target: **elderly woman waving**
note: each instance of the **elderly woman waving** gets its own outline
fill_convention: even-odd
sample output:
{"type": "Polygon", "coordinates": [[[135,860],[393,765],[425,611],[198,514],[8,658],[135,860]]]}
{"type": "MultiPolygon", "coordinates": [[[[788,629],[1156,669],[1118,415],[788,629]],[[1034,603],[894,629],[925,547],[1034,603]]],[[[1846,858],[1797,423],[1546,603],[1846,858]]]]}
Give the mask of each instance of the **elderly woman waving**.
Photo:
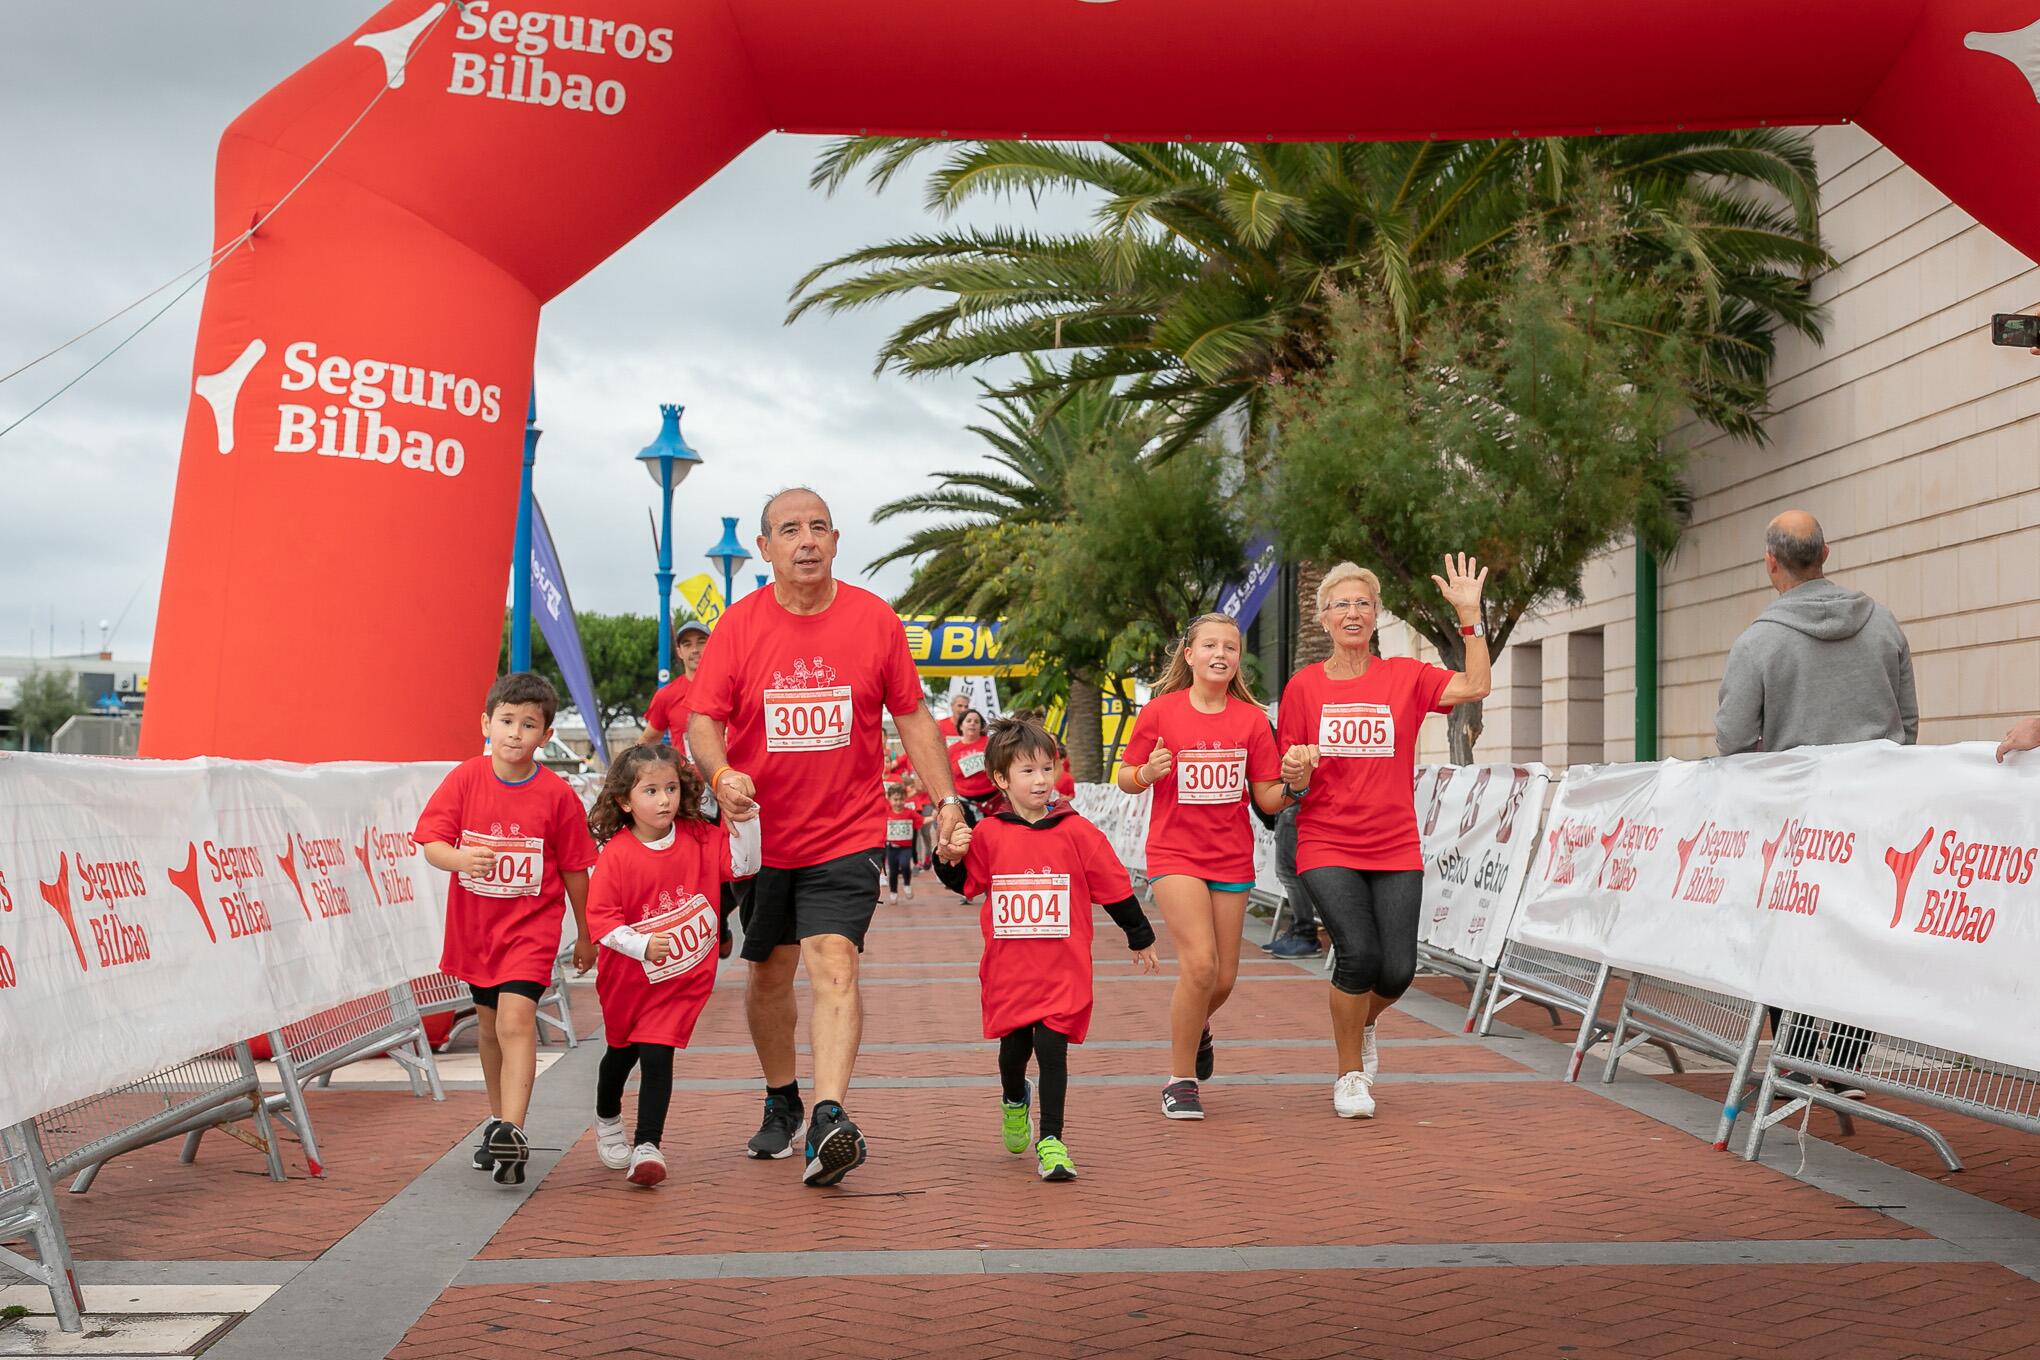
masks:
{"type": "Polygon", "coordinates": [[[1480,605],[1487,572],[1461,553],[1445,557],[1444,575],[1431,578],[1457,614],[1465,640],[1466,670],[1461,674],[1410,658],[1377,658],[1370,650],[1380,611],[1380,585],[1375,573],[1347,562],[1330,569],[1317,589],[1318,618],[1335,646],[1330,659],[1297,672],[1282,693],[1277,733],[1286,792],[1299,800],[1297,868],[1333,937],[1336,953],[1330,1002],[1341,1074],[1334,1087],[1334,1109],[1341,1118],[1371,1117],[1376,1110],[1372,1087],[1378,1068],[1374,1021],[1408,990],[1414,975],[1422,891],[1422,861],[1413,794],[1415,745],[1425,715],[1486,697],[1491,690],[1490,661],[1480,605]]]}

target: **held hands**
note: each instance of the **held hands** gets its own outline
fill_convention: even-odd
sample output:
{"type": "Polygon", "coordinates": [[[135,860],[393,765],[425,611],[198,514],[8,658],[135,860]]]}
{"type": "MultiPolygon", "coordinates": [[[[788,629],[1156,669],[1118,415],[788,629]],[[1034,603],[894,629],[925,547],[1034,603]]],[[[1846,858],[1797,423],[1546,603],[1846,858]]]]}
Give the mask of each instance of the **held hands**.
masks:
{"type": "Polygon", "coordinates": [[[1137,972],[1144,974],[1156,974],[1160,972],[1157,951],[1153,944],[1143,949],[1133,951],[1133,959],[1137,966],[1137,972]]]}
{"type": "MultiPolygon", "coordinates": [[[[966,820],[964,810],[960,807],[952,804],[941,807],[937,814],[937,823],[935,833],[935,841],[938,846],[946,843],[958,830],[966,828],[966,820]]],[[[963,845],[968,846],[967,835],[963,845]]]]}
{"type": "Polygon", "coordinates": [[[1306,788],[1320,760],[1319,748],[1315,745],[1294,745],[1282,756],[1281,775],[1284,784],[1294,788],[1306,788]]]}
{"type": "Polygon", "coordinates": [[[584,933],[577,936],[573,952],[573,962],[577,975],[586,975],[597,961],[597,948],[594,940],[584,933]]]}
{"type": "Polygon", "coordinates": [[[725,815],[732,821],[747,821],[756,818],[758,814],[755,798],[755,785],[749,776],[733,769],[726,769],[721,772],[712,792],[725,815]]]}
{"type": "Polygon", "coordinates": [[[945,863],[954,864],[963,860],[966,856],[970,846],[972,837],[971,828],[966,825],[958,825],[948,838],[939,845],[937,853],[945,863]]]}
{"type": "Polygon", "coordinates": [[[1479,620],[1482,595],[1489,569],[1480,567],[1476,560],[1463,553],[1449,554],[1444,555],[1444,576],[1432,575],[1432,579],[1449,605],[1453,607],[1462,624],[1470,624],[1479,620]]]}
{"type": "Polygon", "coordinates": [[[1148,785],[1152,785],[1169,776],[1172,771],[1174,755],[1163,743],[1157,741],[1152,753],[1141,769],[1142,780],[1148,785]]]}

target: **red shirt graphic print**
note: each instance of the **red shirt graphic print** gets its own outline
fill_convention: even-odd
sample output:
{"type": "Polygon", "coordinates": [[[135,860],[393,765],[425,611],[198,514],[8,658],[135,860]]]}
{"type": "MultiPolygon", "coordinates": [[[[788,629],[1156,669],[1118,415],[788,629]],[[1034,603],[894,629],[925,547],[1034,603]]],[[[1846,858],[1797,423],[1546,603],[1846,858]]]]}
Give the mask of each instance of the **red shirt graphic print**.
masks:
{"type": "Polygon", "coordinates": [[[878,787],[884,767],[883,712],[912,712],[923,705],[921,684],[899,619],[882,598],[838,581],[834,600],[817,615],[794,615],[780,605],[772,588],[757,590],[725,611],[706,645],[688,697],[692,711],[729,726],[728,762],[756,783],[763,865],[776,868],[808,867],[883,844],[885,808],[862,792],[878,787]]]}

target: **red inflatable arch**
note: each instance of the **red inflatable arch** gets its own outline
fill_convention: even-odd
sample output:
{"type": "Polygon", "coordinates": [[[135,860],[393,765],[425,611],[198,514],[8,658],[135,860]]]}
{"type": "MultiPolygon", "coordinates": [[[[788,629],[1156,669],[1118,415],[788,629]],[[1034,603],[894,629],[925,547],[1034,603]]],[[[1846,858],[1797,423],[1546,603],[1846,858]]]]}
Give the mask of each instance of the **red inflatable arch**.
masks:
{"type": "Polygon", "coordinates": [[[398,0],[257,102],[224,133],[216,172],[216,240],[237,237],[303,177],[386,83],[388,91],[321,170],[210,281],[197,342],[143,741],[146,753],[303,759],[459,757],[475,748],[477,706],[496,656],[538,310],[767,131],[1043,138],[1344,140],[1616,132],[1685,127],[1858,122],[1957,202],[2030,256],[2040,242],[2040,175],[2011,151],[2040,145],[2040,11],[2033,0],[1317,0],[881,0],[861,5],[805,0],[474,0],[463,13],[429,0],[398,0]]]}

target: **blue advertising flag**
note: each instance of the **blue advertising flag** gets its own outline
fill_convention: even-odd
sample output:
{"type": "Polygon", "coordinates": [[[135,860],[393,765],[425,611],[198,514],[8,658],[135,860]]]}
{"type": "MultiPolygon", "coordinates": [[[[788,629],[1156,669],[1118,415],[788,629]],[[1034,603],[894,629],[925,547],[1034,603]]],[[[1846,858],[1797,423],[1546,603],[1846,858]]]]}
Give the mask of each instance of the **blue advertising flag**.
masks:
{"type": "Polygon", "coordinates": [[[542,510],[534,500],[531,571],[533,613],[568,689],[570,698],[587,725],[590,740],[601,764],[610,762],[595,688],[578,633],[576,617],[557,552],[542,510]]]}
{"type": "Polygon", "coordinates": [[[1247,567],[1244,575],[1224,587],[1217,601],[1217,611],[1232,617],[1243,632],[1253,623],[1280,577],[1281,563],[1272,539],[1264,535],[1252,540],[1246,551],[1247,567]]]}

